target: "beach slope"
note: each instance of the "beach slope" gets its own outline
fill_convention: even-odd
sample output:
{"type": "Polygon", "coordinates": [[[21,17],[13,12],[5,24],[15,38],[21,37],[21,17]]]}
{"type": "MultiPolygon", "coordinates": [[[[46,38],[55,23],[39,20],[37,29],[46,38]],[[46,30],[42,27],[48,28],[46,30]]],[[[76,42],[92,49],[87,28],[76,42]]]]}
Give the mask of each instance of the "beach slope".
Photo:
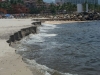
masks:
{"type": "Polygon", "coordinates": [[[32,21],[29,19],[0,19],[0,75],[33,75],[32,73],[29,69],[27,64],[22,61],[22,57],[19,55],[15,53],[15,49],[9,46],[9,45],[6,41],[8,40],[10,35],[11,35],[15,32],[21,29],[26,27],[31,26],[32,21]]]}

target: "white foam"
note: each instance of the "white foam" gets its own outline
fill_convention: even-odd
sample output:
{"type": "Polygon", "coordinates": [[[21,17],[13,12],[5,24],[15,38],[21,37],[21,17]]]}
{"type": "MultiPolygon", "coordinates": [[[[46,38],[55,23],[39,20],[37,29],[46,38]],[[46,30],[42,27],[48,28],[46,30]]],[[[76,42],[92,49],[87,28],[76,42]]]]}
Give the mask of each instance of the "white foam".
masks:
{"type": "Polygon", "coordinates": [[[22,44],[30,44],[37,43],[44,42],[44,39],[39,35],[41,34],[31,34],[27,37],[26,37],[23,39],[21,41],[22,44]]]}
{"type": "Polygon", "coordinates": [[[27,44],[40,43],[45,41],[45,39],[43,38],[47,37],[48,37],[48,38],[57,36],[57,34],[50,34],[44,33],[41,33],[37,34],[31,34],[27,37],[21,40],[22,45],[23,44],[27,44]]]}
{"type": "Polygon", "coordinates": [[[32,70],[34,74],[35,75],[46,75],[46,74],[50,75],[51,74],[47,73],[47,71],[49,68],[43,65],[41,65],[37,63],[36,62],[35,60],[23,59],[26,63],[28,63],[32,70]]]}
{"type": "Polygon", "coordinates": [[[41,33],[40,36],[43,37],[52,37],[57,36],[57,34],[53,34],[41,33]]]}
{"type": "Polygon", "coordinates": [[[26,51],[28,50],[24,47],[19,47],[17,51],[26,51]]]}
{"type": "Polygon", "coordinates": [[[31,60],[23,58],[25,59],[23,59],[28,65],[29,63],[29,66],[31,69],[34,75],[54,75],[54,74],[58,75],[56,74],[61,75],[78,75],[76,74],[72,74],[66,73],[62,73],[55,70],[51,69],[44,65],[38,64],[35,60],[31,60]]]}
{"type": "Polygon", "coordinates": [[[44,28],[44,30],[53,29],[57,27],[56,25],[48,24],[43,24],[43,27],[39,28],[43,30],[44,28]]]}
{"type": "Polygon", "coordinates": [[[44,27],[39,29],[42,29],[39,31],[44,30],[55,29],[55,27],[44,27]]]}
{"type": "MultiPolygon", "coordinates": [[[[47,29],[52,29],[56,28],[56,25],[44,24],[43,27],[40,27],[40,31],[42,31],[38,34],[31,34],[27,37],[24,38],[21,42],[24,44],[34,44],[42,42],[43,42],[46,40],[43,38],[47,37],[48,38],[57,36],[57,34],[48,34],[43,32],[47,32],[49,30],[47,29]]],[[[54,75],[56,73],[59,75],[74,75],[72,74],[66,73],[62,73],[55,70],[51,69],[44,65],[38,64],[35,60],[23,59],[28,65],[29,63],[29,66],[31,69],[33,73],[33,75],[54,75]]],[[[54,45],[57,45],[55,44],[57,43],[53,42],[54,45]]],[[[24,50],[23,48],[22,50],[24,50]]]]}
{"type": "Polygon", "coordinates": [[[44,26],[55,27],[58,25],[48,24],[41,24],[44,26]]]}
{"type": "Polygon", "coordinates": [[[41,32],[40,36],[45,37],[52,37],[58,35],[56,34],[49,34],[45,33],[49,31],[47,30],[51,30],[56,28],[56,25],[47,24],[43,24],[43,27],[38,28],[40,29],[40,34],[41,32]]]}
{"type": "Polygon", "coordinates": [[[46,32],[48,31],[41,28],[40,31],[40,32],[44,33],[42,32],[46,32]]]}
{"type": "Polygon", "coordinates": [[[46,71],[45,75],[52,75],[46,71]]]}
{"type": "Polygon", "coordinates": [[[41,31],[40,32],[39,34],[31,34],[27,37],[26,37],[21,41],[24,45],[26,43],[27,44],[38,43],[46,41],[43,39],[46,37],[50,37],[48,38],[53,37],[58,35],[56,34],[50,34],[44,33],[48,31],[48,29],[53,29],[57,26],[56,25],[44,24],[42,25],[44,26],[37,28],[41,31]]]}

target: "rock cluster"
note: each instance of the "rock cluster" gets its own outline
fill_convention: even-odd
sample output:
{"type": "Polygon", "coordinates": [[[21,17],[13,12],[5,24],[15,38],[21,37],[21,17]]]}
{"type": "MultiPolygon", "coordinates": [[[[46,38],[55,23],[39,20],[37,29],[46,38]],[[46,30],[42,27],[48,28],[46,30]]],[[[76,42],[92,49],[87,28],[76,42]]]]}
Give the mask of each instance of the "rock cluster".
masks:
{"type": "Polygon", "coordinates": [[[48,21],[81,21],[94,20],[100,20],[100,13],[94,12],[83,12],[81,13],[66,14],[62,14],[56,15],[53,16],[49,15],[49,18],[42,18],[44,19],[40,18],[34,18],[31,20],[35,21],[39,21],[43,22],[48,21]]]}
{"type": "Polygon", "coordinates": [[[93,20],[100,20],[100,13],[92,12],[94,13],[81,12],[83,13],[73,14],[71,17],[71,14],[69,19],[71,20],[80,21],[93,20]]]}

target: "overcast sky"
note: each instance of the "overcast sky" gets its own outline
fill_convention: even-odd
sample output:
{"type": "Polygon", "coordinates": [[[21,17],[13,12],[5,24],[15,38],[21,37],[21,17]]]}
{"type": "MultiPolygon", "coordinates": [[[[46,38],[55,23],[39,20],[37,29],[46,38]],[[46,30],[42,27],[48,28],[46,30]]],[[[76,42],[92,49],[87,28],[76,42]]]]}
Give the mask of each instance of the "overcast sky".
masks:
{"type": "MultiPolygon", "coordinates": [[[[51,3],[49,2],[55,2],[55,0],[43,0],[43,1],[51,3]]],[[[100,0],[98,0],[99,5],[100,4],[100,0]]]]}
{"type": "Polygon", "coordinates": [[[100,4],[100,0],[98,0],[99,5],[100,4]]]}
{"type": "Polygon", "coordinates": [[[54,2],[56,0],[43,0],[46,2],[54,2]]]}

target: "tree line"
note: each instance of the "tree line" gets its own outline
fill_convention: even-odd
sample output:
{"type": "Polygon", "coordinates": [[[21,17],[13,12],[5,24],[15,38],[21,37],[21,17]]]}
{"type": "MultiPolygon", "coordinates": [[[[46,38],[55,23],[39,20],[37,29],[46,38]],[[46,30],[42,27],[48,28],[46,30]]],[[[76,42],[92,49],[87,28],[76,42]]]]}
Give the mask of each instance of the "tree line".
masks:
{"type": "MultiPolygon", "coordinates": [[[[41,3],[44,3],[44,5],[40,7],[36,8],[34,4],[27,8],[31,11],[28,13],[33,14],[38,14],[42,12],[43,13],[45,11],[47,11],[52,14],[66,13],[70,13],[78,11],[77,10],[77,5],[75,4],[70,3],[58,4],[50,3],[48,7],[46,7],[44,2],[42,1],[44,0],[38,0],[37,3],[41,5],[41,3]]],[[[1,2],[0,4],[0,8],[3,8],[7,10],[12,10],[12,5],[20,4],[25,5],[23,1],[24,0],[8,0],[5,2],[1,2]]],[[[100,12],[100,5],[96,4],[89,4],[89,10],[91,11],[95,10],[93,11],[97,11],[100,12]]],[[[84,3],[83,5],[83,9],[85,12],[86,8],[86,3],[84,3]]]]}
{"type": "Polygon", "coordinates": [[[12,9],[12,5],[23,4],[24,4],[23,0],[6,0],[8,1],[0,2],[0,8],[6,9],[8,11],[12,11],[13,7],[12,9]]]}

